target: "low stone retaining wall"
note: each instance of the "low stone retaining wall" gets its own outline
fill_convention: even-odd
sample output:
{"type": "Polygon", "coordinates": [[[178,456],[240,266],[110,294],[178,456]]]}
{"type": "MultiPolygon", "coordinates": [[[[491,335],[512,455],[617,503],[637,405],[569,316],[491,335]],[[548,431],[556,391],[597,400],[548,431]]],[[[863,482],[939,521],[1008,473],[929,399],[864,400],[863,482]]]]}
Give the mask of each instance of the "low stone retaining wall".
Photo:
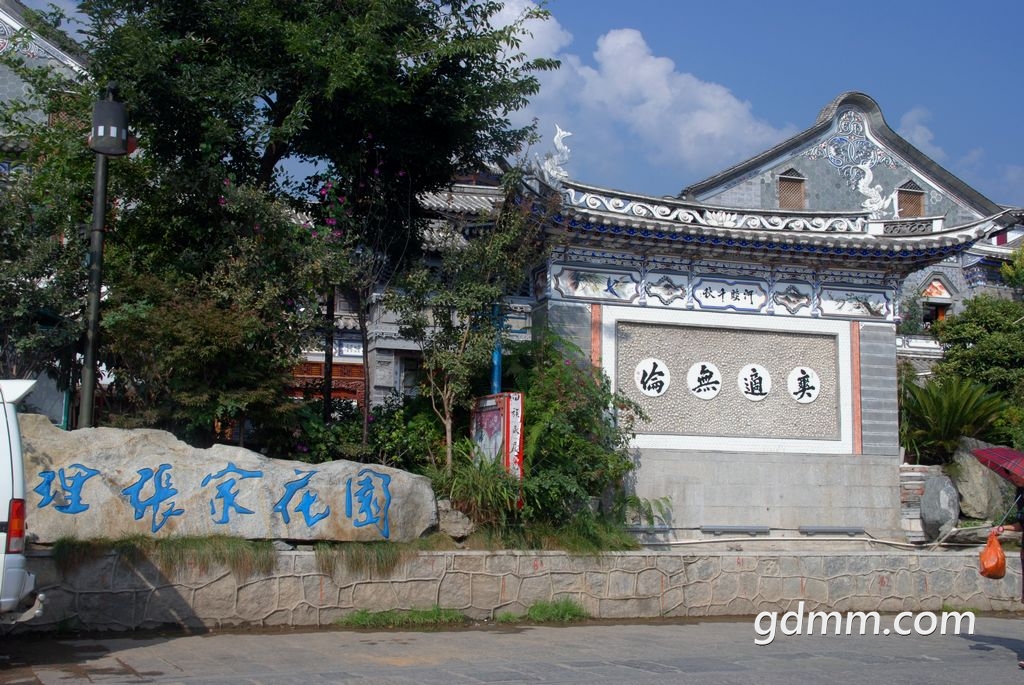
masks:
{"type": "Polygon", "coordinates": [[[536,601],[571,596],[597,618],[693,617],[755,614],[764,610],[791,611],[803,600],[806,610],[897,612],[970,608],[985,611],[1020,611],[1021,576],[1016,560],[1011,557],[1007,577],[998,581],[982,578],[977,571],[977,551],[712,552],[688,551],[610,553],[598,556],[574,556],[559,552],[423,552],[399,564],[391,573],[352,572],[339,565],[331,574],[320,571],[313,551],[279,552],[276,573],[238,579],[227,568],[189,569],[169,579],[147,560],[131,563],[111,552],[62,577],[48,554],[31,555],[29,563],[47,597],[45,614],[15,628],[19,631],[77,629],[116,631],[174,626],[202,629],[248,626],[328,626],[338,618],[359,609],[380,610],[438,606],[457,609],[482,620],[504,611],[523,613],[536,601]]]}

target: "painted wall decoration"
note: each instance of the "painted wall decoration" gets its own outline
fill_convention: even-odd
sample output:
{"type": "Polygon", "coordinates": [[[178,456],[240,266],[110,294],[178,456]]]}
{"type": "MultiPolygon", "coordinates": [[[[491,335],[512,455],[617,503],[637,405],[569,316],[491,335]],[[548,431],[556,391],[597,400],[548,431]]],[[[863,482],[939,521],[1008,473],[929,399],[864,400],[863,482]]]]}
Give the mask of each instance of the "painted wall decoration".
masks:
{"type": "Polygon", "coordinates": [[[710,362],[702,361],[692,365],[688,371],[687,378],[687,384],[691,393],[698,398],[705,400],[711,400],[717,397],[722,388],[721,373],[716,365],[710,362]]]}
{"type": "Polygon", "coordinates": [[[861,282],[863,274],[850,271],[831,273],[826,277],[791,269],[780,269],[744,277],[738,270],[735,277],[724,265],[716,272],[707,271],[713,264],[701,264],[690,274],[644,271],[644,264],[636,271],[589,270],[571,265],[556,266],[552,271],[552,293],[556,298],[585,300],[642,307],[751,313],[779,316],[810,317],[831,316],[845,318],[855,317],[892,320],[895,315],[893,304],[898,283],[889,292],[866,287],[861,282]]]}
{"type": "Polygon", "coordinates": [[[873,169],[880,165],[894,170],[899,166],[895,158],[872,140],[868,135],[868,126],[863,114],[854,110],[847,110],[840,115],[834,132],[815,146],[809,148],[802,154],[810,159],[826,159],[852,188],[864,196],[862,207],[876,219],[890,217],[895,218],[895,188],[887,194],[880,184],[874,183],[873,169]]]}
{"type": "Polygon", "coordinates": [[[243,448],[220,445],[204,450],[189,447],[164,431],[97,428],[68,432],[58,430],[42,415],[22,415],[27,487],[30,492],[30,533],[43,543],[69,536],[85,539],[132,533],[155,536],[224,534],[253,539],[320,540],[412,540],[436,523],[436,505],[428,479],[395,469],[340,460],[316,465],[267,458],[243,448]]]}
{"type": "Polygon", "coordinates": [[[612,273],[566,267],[561,269],[554,275],[552,289],[564,298],[579,298],[631,302],[639,298],[639,278],[633,273],[612,273]]]}
{"type": "Polygon", "coordinates": [[[800,313],[809,313],[813,300],[814,291],[809,283],[786,281],[781,281],[776,284],[776,289],[772,298],[772,304],[783,309],[791,315],[796,315],[800,313]]]}
{"type": "Polygon", "coordinates": [[[941,279],[936,278],[931,280],[927,286],[921,291],[921,297],[928,298],[951,298],[952,296],[948,289],[942,281],[941,279]]]}
{"type": "Polygon", "coordinates": [[[641,393],[648,397],[659,397],[667,392],[671,384],[671,374],[667,365],[663,360],[654,358],[647,358],[640,361],[636,366],[634,372],[634,382],[641,393]]]}
{"type": "Polygon", "coordinates": [[[647,297],[655,299],[665,306],[684,303],[687,297],[687,283],[685,278],[676,276],[663,276],[649,275],[645,290],[647,297]]]}
{"type": "Polygon", "coordinates": [[[798,367],[791,370],[787,378],[787,391],[792,398],[799,403],[806,404],[814,401],[817,397],[821,382],[820,378],[815,370],[809,367],[798,367]]]}
{"type": "Polygon", "coordinates": [[[821,288],[821,310],[824,315],[855,317],[869,317],[887,319],[893,314],[889,298],[886,293],[856,291],[838,288],[821,288]]]}
{"type": "Polygon", "coordinates": [[[752,401],[761,401],[770,395],[772,390],[772,380],[771,375],[765,367],[760,364],[744,364],[737,376],[737,386],[744,397],[752,401]]]}
{"type": "Polygon", "coordinates": [[[710,278],[700,278],[695,282],[693,295],[694,299],[702,309],[710,309],[744,311],[761,311],[767,302],[767,291],[761,283],[748,281],[738,281],[710,278]]]}

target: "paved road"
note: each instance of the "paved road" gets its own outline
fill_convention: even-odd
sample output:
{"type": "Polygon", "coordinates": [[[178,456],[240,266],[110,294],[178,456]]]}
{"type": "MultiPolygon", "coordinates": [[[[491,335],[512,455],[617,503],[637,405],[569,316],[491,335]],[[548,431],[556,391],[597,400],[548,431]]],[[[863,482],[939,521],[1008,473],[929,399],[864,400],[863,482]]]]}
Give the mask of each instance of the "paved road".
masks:
{"type": "MultiPolygon", "coordinates": [[[[1024,658],[1024,617],[978,617],[973,635],[895,636],[777,635],[771,644],[757,647],[753,619],[590,624],[564,627],[538,626],[483,626],[475,629],[439,632],[366,632],[338,630],[313,632],[225,633],[186,636],[162,635],[62,639],[2,638],[0,650],[10,657],[0,669],[0,684],[24,684],[145,683],[192,685],[314,685],[336,683],[477,685],[481,683],[585,683],[589,685],[647,683],[671,683],[792,685],[830,683],[913,684],[1022,683],[1024,675],[1015,665],[1019,655],[1024,658]]],[[[881,626],[892,626],[892,617],[886,617],[881,626]]]]}

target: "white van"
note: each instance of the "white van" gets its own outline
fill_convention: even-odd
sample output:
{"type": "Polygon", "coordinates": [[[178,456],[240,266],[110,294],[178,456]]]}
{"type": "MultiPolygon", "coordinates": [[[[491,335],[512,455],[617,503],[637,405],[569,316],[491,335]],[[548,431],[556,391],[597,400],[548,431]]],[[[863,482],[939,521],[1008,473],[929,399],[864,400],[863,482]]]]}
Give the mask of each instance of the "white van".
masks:
{"type": "Polygon", "coordinates": [[[32,388],[34,381],[18,380],[0,380],[0,401],[3,409],[0,413],[0,545],[4,553],[0,559],[0,623],[12,623],[28,620],[41,614],[43,596],[35,592],[35,576],[27,571],[25,556],[27,502],[26,498],[22,446],[15,406],[32,388]]]}

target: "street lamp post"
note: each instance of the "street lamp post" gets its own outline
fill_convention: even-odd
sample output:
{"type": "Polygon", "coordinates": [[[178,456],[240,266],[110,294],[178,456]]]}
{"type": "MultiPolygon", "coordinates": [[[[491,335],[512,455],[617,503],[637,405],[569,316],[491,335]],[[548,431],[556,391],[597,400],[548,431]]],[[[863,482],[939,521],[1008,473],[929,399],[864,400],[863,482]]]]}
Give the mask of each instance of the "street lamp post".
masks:
{"type": "Polygon", "coordinates": [[[96,154],[93,202],[93,219],[90,235],[88,265],[89,271],[88,311],[78,428],[92,427],[96,375],[99,328],[99,316],[102,282],[102,268],[108,157],[113,156],[122,156],[128,153],[127,113],[124,104],[114,100],[117,86],[112,83],[107,86],[105,98],[94,103],[89,146],[96,154]]]}

